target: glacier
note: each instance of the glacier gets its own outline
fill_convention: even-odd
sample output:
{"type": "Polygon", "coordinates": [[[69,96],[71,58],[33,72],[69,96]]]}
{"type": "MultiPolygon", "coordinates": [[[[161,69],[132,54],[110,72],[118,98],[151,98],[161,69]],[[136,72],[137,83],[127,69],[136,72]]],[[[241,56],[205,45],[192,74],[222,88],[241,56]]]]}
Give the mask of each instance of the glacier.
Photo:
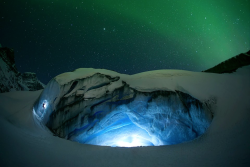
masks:
{"type": "MultiPolygon", "coordinates": [[[[108,146],[132,147],[139,146],[154,146],[178,144],[192,140],[204,134],[211,123],[213,116],[210,104],[211,100],[207,101],[200,101],[190,95],[184,90],[180,91],[167,86],[153,87],[157,85],[157,81],[146,86],[143,81],[143,78],[147,78],[149,73],[145,76],[141,76],[134,78],[124,74],[121,74],[106,70],[89,69],[83,68],[70,73],[66,73],[53,78],[48,84],[34,105],[33,112],[35,117],[42,126],[49,129],[55,135],[65,139],[85,144],[108,146]],[[136,85],[136,83],[139,77],[139,81],[136,85]]],[[[165,77],[171,77],[171,74],[164,74],[158,73],[158,81],[165,77]]],[[[185,76],[185,72],[179,72],[178,75],[185,76]]],[[[154,77],[157,76],[154,72],[154,77]]]]}
{"type": "MultiPolygon", "coordinates": [[[[250,86],[250,66],[246,66],[228,74],[218,74],[177,70],[159,70],[130,75],[121,74],[103,69],[80,69],[56,76],[44,90],[34,91],[20,91],[0,93],[0,129],[1,133],[0,144],[0,166],[61,166],[65,167],[72,166],[96,166],[111,167],[142,166],[146,167],[167,166],[249,166],[250,162],[250,135],[249,131],[250,123],[250,86]],[[65,123],[71,114],[72,118],[83,110],[76,111],[84,104],[90,112],[93,105],[93,113],[88,114],[82,121],[86,123],[94,118],[100,122],[95,122],[96,130],[100,124],[105,125],[107,131],[109,127],[101,121],[111,116],[121,108],[124,115],[131,114],[129,103],[118,105],[117,101],[132,100],[130,96],[117,96],[113,99],[115,108],[109,111],[110,115],[99,110],[98,106],[106,105],[105,101],[98,101],[113,93],[123,88],[127,90],[134,90],[130,94],[134,95],[144,101],[149,96],[153,97],[153,92],[160,94],[149,103],[158,105],[159,98],[168,99],[170,103],[172,98],[177,102],[184,99],[191,99],[190,103],[200,111],[208,114],[205,120],[212,120],[210,125],[202,135],[191,141],[171,145],[155,146],[147,146],[162,138],[155,135],[157,140],[151,140],[152,136],[144,129],[133,124],[129,120],[121,119],[124,124],[123,128],[119,128],[121,133],[116,132],[116,136],[123,135],[126,129],[130,129],[129,134],[135,132],[139,135],[133,135],[116,140],[108,146],[92,145],[95,140],[100,142],[102,135],[97,139],[96,134],[89,130],[92,135],[88,134],[92,139],[86,144],[66,140],[69,136],[62,137],[58,136],[68,131],[66,127],[59,133],[51,130],[48,125],[54,126],[65,123]],[[63,110],[68,106],[69,110],[63,118],[63,110]],[[53,112],[57,110],[55,119],[50,121],[53,112]],[[81,87],[83,81],[87,81],[85,87],[81,87]],[[73,107],[79,99],[79,106],[73,107]],[[124,147],[109,147],[113,145],[124,147]],[[143,145],[143,147],[133,147],[143,145]]],[[[110,137],[111,131],[103,134],[103,138],[110,137]]],[[[71,139],[79,137],[76,130],[71,139]]],[[[146,114],[142,115],[147,118],[150,107],[148,106],[146,114]]],[[[187,119],[179,121],[183,123],[191,122],[187,119]]],[[[180,103],[180,108],[185,107],[184,103],[180,103]]],[[[135,107],[141,108],[136,102],[135,107]]],[[[157,131],[157,125],[153,124],[155,128],[157,131]]],[[[115,124],[119,127],[119,121],[115,124]]],[[[155,120],[159,119],[157,114],[155,120]]],[[[165,122],[154,122],[163,124],[165,122]]],[[[194,114],[193,110],[188,110],[194,114]]],[[[182,116],[186,116],[184,112],[182,116]]]]}

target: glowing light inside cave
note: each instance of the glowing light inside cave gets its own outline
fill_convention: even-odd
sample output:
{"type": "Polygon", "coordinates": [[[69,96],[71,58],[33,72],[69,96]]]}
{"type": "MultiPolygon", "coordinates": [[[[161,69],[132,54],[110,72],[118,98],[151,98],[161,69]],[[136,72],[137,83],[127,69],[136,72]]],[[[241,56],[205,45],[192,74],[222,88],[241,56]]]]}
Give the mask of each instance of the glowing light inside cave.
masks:
{"type": "Polygon", "coordinates": [[[45,100],[43,103],[43,108],[46,109],[48,105],[48,102],[45,100]]]}
{"type": "Polygon", "coordinates": [[[131,147],[146,146],[150,146],[143,141],[146,139],[140,138],[142,137],[135,135],[131,135],[133,136],[128,136],[124,138],[118,139],[118,140],[115,144],[114,142],[114,146],[119,147],[131,147]]]}
{"type": "Polygon", "coordinates": [[[44,117],[45,112],[46,114],[46,110],[48,107],[48,101],[47,100],[43,100],[43,102],[39,104],[39,110],[35,110],[35,108],[33,108],[33,113],[36,117],[38,120],[42,120],[44,117]]]}
{"type": "Polygon", "coordinates": [[[211,123],[211,116],[203,108],[202,103],[201,103],[187,94],[161,93],[157,92],[151,95],[138,94],[134,100],[128,103],[127,101],[109,102],[97,105],[93,105],[89,109],[80,105],[67,107],[67,110],[62,108],[62,109],[54,111],[54,106],[50,104],[57,97],[49,98],[41,98],[34,107],[34,114],[37,118],[54,132],[58,136],[66,139],[84,144],[117,147],[131,147],[150,146],[171,145],[186,142],[195,139],[204,133],[211,123]],[[80,111],[85,111],[73,117],[71,116],[80,111]]]}

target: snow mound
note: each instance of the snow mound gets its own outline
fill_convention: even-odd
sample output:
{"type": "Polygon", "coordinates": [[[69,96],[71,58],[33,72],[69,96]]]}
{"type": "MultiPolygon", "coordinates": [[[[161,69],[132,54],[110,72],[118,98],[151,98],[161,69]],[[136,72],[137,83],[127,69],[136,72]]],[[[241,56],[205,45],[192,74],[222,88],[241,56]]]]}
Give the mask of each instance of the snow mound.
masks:
{"type": "Polygon", "coordinates": [[[173,91],[166,86],[158,82],[165,78],[176,76],[189,76],[190,74],[184,71],[157,71],[138,74],[134,76],[123,75],[108,70],[88,69],[79,69],[73,72],[62,74],[51,80],[34,106],[34,113],[39,121],[46,126],[56,135],[60,137],[86,144],[109,146],[153,146],[177,144],[195,139],[204,133],[209,126],[212,120],[212,113],[209,104],[204,102],[203,103],[186,93],[177,90],[173,91]],[[142,78],[146,79],[150,78],[152,83],[146,85],[142,78]],[[137,79],[142,82],[132,83],[137,79]],[[159,87],[154,87],[159,83],[159,87]]]}

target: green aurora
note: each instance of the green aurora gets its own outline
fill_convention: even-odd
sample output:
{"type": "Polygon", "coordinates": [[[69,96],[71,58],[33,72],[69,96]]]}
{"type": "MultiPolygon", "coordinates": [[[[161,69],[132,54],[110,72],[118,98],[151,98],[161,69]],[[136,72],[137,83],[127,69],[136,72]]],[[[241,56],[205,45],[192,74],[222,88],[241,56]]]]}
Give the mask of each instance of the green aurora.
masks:
{"type": "MultiPolygon", "coordinates": [[[[168,68],[182,69],[196,71],[204,70],[215,65],[240,53],[250,50],[250,23],[249,19],[250,13],[250,0],[244,0],[233,1],[223,0],[160,0],[156,1],[148,0],[129,0],[121,2],[114,0],[92,0],[80,1],[56,0],[52,1],[46,0],[41,1],[35,0],[27,0],[25,6],[26,8],[20,11],[26,19],[25,22],[33,22],[37,25],[35,33],[46,33],[43,38],[52,43],[56,43],[59,41],[69,41],[67,45],[71,45],[80,48],[83,46],[93,53],[105,55],[101,57],[95,57],[103,64],[94,64],[90,57],[93,55],[85,53],[89,65],[95,68],[105,68],[121,72],[118,68],[124,64],[120,63],[109,63],[106,58],[114,60],[111,62],[124,62],[129,61],[130,63],[140,61],[132,66],[139,66],[133,71],[129,71],[129,73],[136,73],[145,70],[150,70],[168,68]],[[139,68],[140,63],[150,68],[139,68]],[[26,10],[27,7],[32,11],[31,16],[26,10]],[[44,21],[37,21],[37,17],[44,21]],[[117,64],[117,68],[112,68],[117,64]],[[158,63],[166,64],[164,66],[158,63]]],[[[26,28],[34,33],[34,29],[31,29],[29,24],[26,28]]],[[[87,66],[83,64],[71,68],[83,67],[87,66]]],[[[16,4],[21,6],[24,2],[19,2],[16,4]]],[[[66,48],[66,43],[59,47],[66,48]]],[[[79,50],[77,55],[83,51],[79,50]]],[[[42,39],[37,37],[37,41],[42,39]]],[[[19,17],[14,15],[10,17],[19,17]]],[[[38,34],[32,34],[33,37],[38,34]]],[[[7,2],[5,7],[8,8],[7,2]]],[[[46,58],[49,60],[54,58],[46,58]]]]}
{"type": "MultiPolygon", "coordinates": [[[[128,0],[121,3],[121,2],[114,0],[95,0],[82,3],[82,1],[77,1],[73,3],[69,3],[69,1],[61,1],[61,7],[70,6],[73,8],[86,9],[94,15],[96,14],[96,10],[101,15],[110,18],[114,15],[118,18],[124,17],[135,20],[143,26],[151,28],[149,31],[153,31],[172,40],[177,40],[179,44],[195,54],[197,63],[204,62],[206,67],[210,67],[242,52],[249,50],[250,44],[250,35],[249,37],[250,25],[249,19],[250,13],[250,2],[248,1],[209,0],[180,0],[176,1],[172,0],[160,0],[156,1],[146,0],[128,0]],[[190,43],[191,39],[197,41],[194,43],[190,43]]],[[[203,66],[204,69],[204,64],[200,64],[203,66]]]]}

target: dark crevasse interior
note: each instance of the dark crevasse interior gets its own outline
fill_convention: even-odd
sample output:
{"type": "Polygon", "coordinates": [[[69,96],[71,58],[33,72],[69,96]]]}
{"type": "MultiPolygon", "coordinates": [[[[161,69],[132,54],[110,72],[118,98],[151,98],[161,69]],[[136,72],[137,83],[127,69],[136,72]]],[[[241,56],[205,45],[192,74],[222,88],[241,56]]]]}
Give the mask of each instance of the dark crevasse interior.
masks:
{"type": "MultiPolygon", "coordinates": [[[[209,126],[212,120],[212,114],[208,107],[203,103],[189,95],[179,91],[163,91],[141,92],[131,88],[123,81],[123,85],[112,92],[107,92],[98,98],[87,99],[82,96],[73,95],[61,98],[56,107],[50,115],[46,124],[49,129],[56,135],[63,138],[85,144],[99,145],[104,146],[122,146],[126,147],[141,146],[150,146],[169,145],[176,144],[192,140],[202,135],[209,126]]],[[[91,90],[96,89],[99,91],[109,84],[98,84],[101,86],[95,87],[93,85],[91,90]]],[[[72,82],[73,88],[78,82],[72,82]]],[[[67,94],[74,89],[71,87],[67,94]]],[[[118,80],[113,80],[110,82],[115,82],[118,80]]]]}

